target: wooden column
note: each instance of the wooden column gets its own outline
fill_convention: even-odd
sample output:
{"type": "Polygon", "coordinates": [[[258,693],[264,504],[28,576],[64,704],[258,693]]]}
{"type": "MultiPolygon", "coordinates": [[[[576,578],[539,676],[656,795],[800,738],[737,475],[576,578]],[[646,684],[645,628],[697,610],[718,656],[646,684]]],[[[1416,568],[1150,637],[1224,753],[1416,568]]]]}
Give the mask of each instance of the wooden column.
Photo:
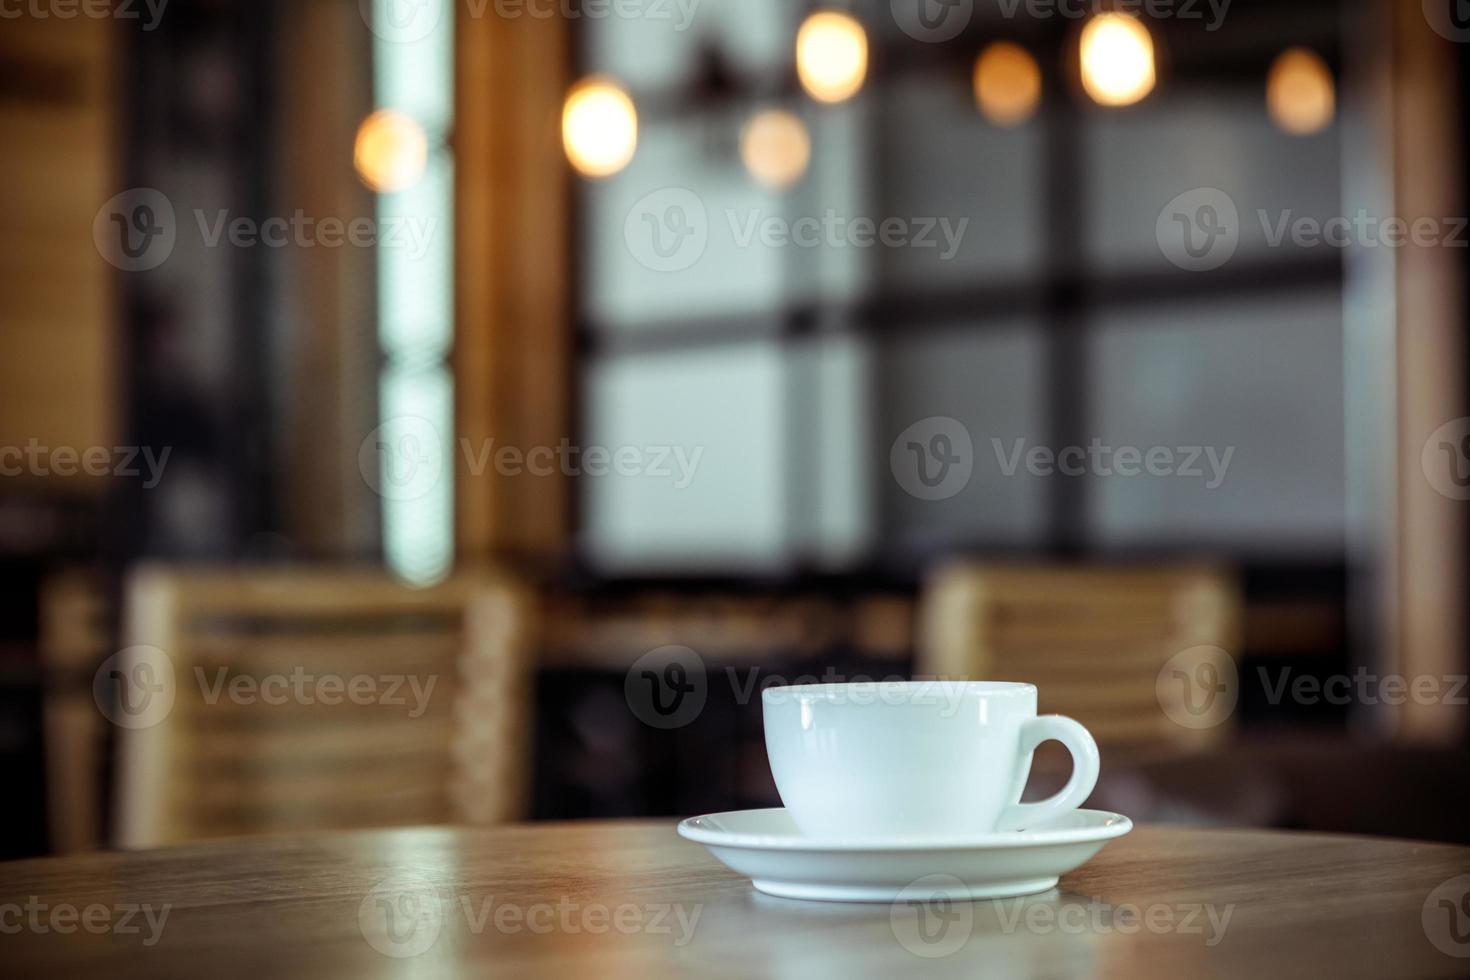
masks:
{"type": "Polygon", "coordinates": [[[522,455],[536,447],[554,448],[571,435],[571,398],[569,180],[560,142],[560,109],[568,84],[568,25],[562,18],[472,16],[458,4],[455,152],[456,156],[456,409],[459,444],[456,448],[457,540],[460,562],[469,564],[510,557],[536,564],[556,560],[570,537],[571,483],[565,476],[497,473],[493,451],[514,446],[522,455]]]}
{"type": "MultiPolygon", "coordinates": [[[[374,249],[346,248],[291,248],[281,258],[289,265],[287,323],[281,328],[287,354],[284,359],[285,473],[280,490],[291,495],[291,505],[283,509],[289,537],[303,555],[337,558],[372,554],[379,535],[378,501],[365,484],[357,466],[357,447],[377,423],[376,389],[379,354],[376,317],[374,249]]],[[[279,19],[281,60],[279,133],[280,215],[289,216],[298,208],[313,219],[335,218],[344,222],[375,215],[375,197],[357,179],[352,162],[356,128],[372,109],[371,38],[355,5],[326,0],[299,0],[279,19]]]]}
{"type": "MultiPolygon", "coordinates": [[[[118,431],[117,327],[115,310],[121,273],[104,259],[93,239],[94,220],[105,201],[125,189],[114,147],[117,134],[117,48],[113,21],[84,17],[68,19],[27,16],[0,20],[0,131],[6,135],[0,157],[0,446],[23,450],[32,439],[45,450],[114,447],[118,431]]],[[[64,466],[70,475],[24,466],[13,457],[8,460],[7,486],[46,495],[85,493],[100,495],[109,485],[108,478],[89,474],[74,463],[64,466]]]]}
{"type": "MultiPolygon", "coordinates": [[[[1409,243],[1396,253],[1397,375],[1397,505],[1394,552],[1396,620],[1390,639],[1394,652],[1386,672],[1441,678],[1466,672],[1466,510],[1470,502],[1447,498],[1431,485],[1420,458],[1427,439],[1440,425],[1467,414],[1464,279],[1466,272],[1465,250],[1438,244],[1419,246],[1409,243]]],[[[1395,214],[1411,222],[1423,216],[1441,222],[1466,213],[1459,99],[1455,45],[1431,30],[1418,4],[1394,4],[1393,131],[1395,214]]],[[[1451,741],[1464,730],[1465,707],[1410,699],[1395,712],[1393,732],[1400,741],[1439,743],[1451,741]]]]}

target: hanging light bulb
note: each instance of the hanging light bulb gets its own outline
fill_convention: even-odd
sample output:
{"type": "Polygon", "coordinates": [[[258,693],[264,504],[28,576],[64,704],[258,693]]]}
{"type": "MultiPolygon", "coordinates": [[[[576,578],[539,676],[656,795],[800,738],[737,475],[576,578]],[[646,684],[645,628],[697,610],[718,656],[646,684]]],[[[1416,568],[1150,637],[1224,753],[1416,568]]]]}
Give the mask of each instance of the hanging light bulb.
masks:
{"type": "Polygon", "coordinates": [[[1039,66],[1029,52],[1017,44],[1002,41],[993,43],[984,49],[976,62],[974,70],[974,87],[977,103],[983,115],[995,125],[1008,127],[1018,125],[1031,117],[1036,111],[1041,96],[1041,78],[1039,66]]]}
{"type": "Polygon", "coordinates": [[[841,103],[858,92],[865,80],[868,57],[868,43],[866,34],[860,23],[851,15],[836,11],[821,11],[809,15],[798,30],[796,46],[796,59],[798,75],[804,88],[813,98],[825,103],[841,103]]]}
{"type": "Polygon", "coordinates": [[[360,179],[369,189],[383,194],[404,190],[416,185],[426,171],[428,142],[422,127],[413,119],[401,113],[390,110],[380,110],[368,116],[359,126],[354,143],[354,165],[360,179]]]}
{"type": "Polygon", "coordinates": [[[1082,85],[1087,94],[1098,104],[1106,106],[1125,106],[1138,102],[1154,88],[1156,77],[1153,39],[1148,30],[1138,18],[1127,14],[1111,12],[1094,16],[1083,29],[1080,44],[1082,85]]]}
{"type": "Polygon", "coordinates": [[[619,84],[607,77],[593,76],[575,84],[565,99],[562,118],[562,132],[564,148],[569,161],[578,172],[589,178],[603,178],[621,171],[631,161],[636,148],[638,127],[636,110],[631,98],[619,84]]]}
{"type": "Polygon", "coordinates": [[[760,112],[749,121],[742,132],[740,149],[743,162],[754,179],[765,187],[781,189],[791,186],[805,173],[810,157],[811,146],[807,128],[797,116],[785,110],[773,109],[760,112]]]}
{"type": "Polygon", "coordinates": [[[1271,119],[1284,131],[1297,135],[1308,135],[1319,131],[1330,123],[1335,113],[1335,85],[1331,71],[1320,56],[1307,48],[1293,47],[1283,52],[1275,59],[1268,73],[1266,102],[1271,119]]]}

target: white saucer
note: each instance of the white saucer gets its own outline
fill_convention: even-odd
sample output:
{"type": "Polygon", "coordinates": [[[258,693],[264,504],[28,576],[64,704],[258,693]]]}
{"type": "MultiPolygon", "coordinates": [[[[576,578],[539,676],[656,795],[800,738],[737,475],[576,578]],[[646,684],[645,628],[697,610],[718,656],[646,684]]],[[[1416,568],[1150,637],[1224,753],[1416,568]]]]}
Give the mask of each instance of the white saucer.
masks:
{"type": "Polygon", "coordinates": [[[918,888],[938,888],[952,899],[974,899],[1009,897],[1045,891],[1057,885],[1059,876],[1084,864],[1110,840],[1130,832],[1132,820],[1116,813],[1079,809],[1028,830],[983,834],[963,839],[883,838],[814,838],[802,836],[784,807],[719,813],[686,819],[677,826],[680,836],[706,846],[714,857],[738,873],[750,877],[756,889],[779,897],[822,901],[891,902],[918,888]]]}

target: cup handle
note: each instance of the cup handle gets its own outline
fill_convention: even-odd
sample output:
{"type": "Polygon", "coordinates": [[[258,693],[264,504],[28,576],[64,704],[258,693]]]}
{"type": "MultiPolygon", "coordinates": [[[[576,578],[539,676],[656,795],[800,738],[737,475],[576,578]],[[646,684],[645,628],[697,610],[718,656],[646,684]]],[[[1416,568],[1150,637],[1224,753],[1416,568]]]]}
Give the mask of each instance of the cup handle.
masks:
{"type": "Polygon", "coordinates": [[[1091,734],[1078,721],[1059,715],[1046,715],[1026,720],[1021,728],[1018,752],[1023,761],[1042,742],[1053,740],[1061,742],[1070,752],[1072,759],[1072,772],[1066,785],[1059,793],[1041,802],[1012,804],[1003,811],[995,829],[999,831],[1022,830],[1077,808],[1085,801],[1095,787],[1100,771],[1099,751],[1091,734]]]}

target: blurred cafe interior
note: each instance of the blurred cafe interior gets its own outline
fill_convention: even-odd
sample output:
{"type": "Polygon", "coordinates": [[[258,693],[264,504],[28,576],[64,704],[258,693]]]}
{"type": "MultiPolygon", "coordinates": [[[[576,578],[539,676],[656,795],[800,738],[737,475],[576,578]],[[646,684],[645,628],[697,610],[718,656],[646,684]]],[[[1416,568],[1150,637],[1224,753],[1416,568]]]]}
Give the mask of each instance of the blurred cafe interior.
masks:
{"type": "MultiPolygon", "coordinates": [[[[323,828],[679,815],[775,804],[758,696],[768,683],[932,676],[1034,681],[1042,709],[1083,720],[1103,747],[1095,805],[1155,823],[1309,829],[1470,843],[1466,605],[1470,448],[1467,343],[1467,44],[1458,5],[1386,0],[833,0],[179,0],[151,4],[33,0],[0,6],[0,751],[6,779],[0,858],[323,828]]],[[[1028,795],[1043,796],[1067,777],[1067,758],[1039,752],[1028,795]]]]}

